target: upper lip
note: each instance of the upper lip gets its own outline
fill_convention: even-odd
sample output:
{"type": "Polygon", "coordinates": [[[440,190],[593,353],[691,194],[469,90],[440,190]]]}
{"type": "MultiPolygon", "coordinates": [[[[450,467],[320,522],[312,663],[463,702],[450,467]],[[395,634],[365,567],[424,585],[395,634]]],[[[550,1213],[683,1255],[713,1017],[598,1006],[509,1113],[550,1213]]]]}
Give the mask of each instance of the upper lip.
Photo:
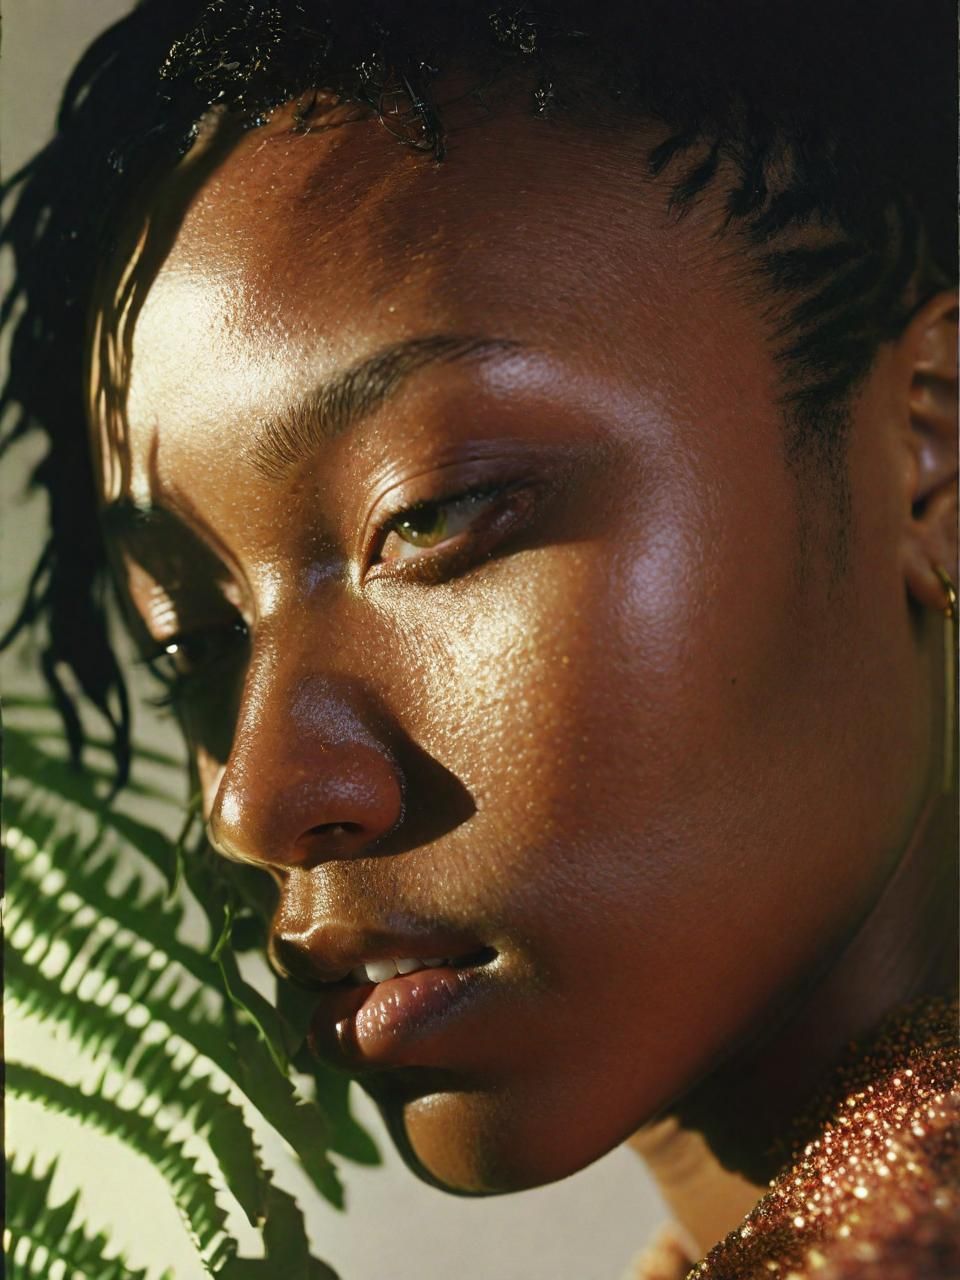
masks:
{"type": "Polygon", "coordinates": [[[349,976],[355,968],[373,961],[395,959],[420,959],[440,957],[453,960],[464,959],[480,952],[492,950],[474,935],[438,929],[401,931],[361,930],[345,931],[322,928],[315,931],[307,942],[280,935],[274,940],[274,950],[281,965],[296,980],[309,986],[336,983],[349,976]]]}

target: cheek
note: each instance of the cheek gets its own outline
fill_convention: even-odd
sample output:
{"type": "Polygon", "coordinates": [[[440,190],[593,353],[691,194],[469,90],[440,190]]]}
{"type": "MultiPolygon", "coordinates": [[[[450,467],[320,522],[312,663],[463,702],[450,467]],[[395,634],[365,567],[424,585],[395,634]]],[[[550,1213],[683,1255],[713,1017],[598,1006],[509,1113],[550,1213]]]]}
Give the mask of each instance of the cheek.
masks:
{"type": "Polygon", "coordinates": [[[549,973],[579,1013],[547,1034],[574,1044],[585,1022],[603,1027],[608,1052],[644,1053],[651,1099],[703,1065],[784,983],[792,980],[849,920],[883,860],[883,825],[851,808],[847,794],[862,790],[841,724],[849,701],[828,646],[835,643],[816,608],[798,603],[795,528],[781,490],[765,500],[692,483],[676,486],[641,511],[627,507],[594,540],[560,542],[509,557],[451,591],[434,593],[409,616],[430,656],[417,664],[427,684],[418,731],[425,746],[461,778],[478,805],[461,873],[447,864],[448,891],[506,926],[538,971],[549,973]],[[672,1025],[669,1050],[650,1035],[665,1023],[672,1025]],[[616,974],[619,981],[598,988],[597,975],[616,974]],[[690,1011],[675,1027],[677,1008],[690,1011]]]}
{"type": "Polygon", "coordinates": [[[397,616],[397,635],[417,634],[417,649],[401,661],[424,682],[414,718],[418,740],[465,784],[477,806],[477,822],[485,829],[483,872],[513,913],[528,899],[543,906],[548,883],[552,898],[574,891],[581,896],[594,880],[604,893],[615,893],[630,879],[650,888],[662,880],[669,847],[689,840],[689,798],[719,740],[729,733],[729,696],[719,673],[730,661],[700,615],[714,612],[719,573],[702,555],[705,501],[679,502],[675,493],[640,513],[625,505],[597,536],[563,540],[513,555],[452,588],[425,593],[397,616]]]}

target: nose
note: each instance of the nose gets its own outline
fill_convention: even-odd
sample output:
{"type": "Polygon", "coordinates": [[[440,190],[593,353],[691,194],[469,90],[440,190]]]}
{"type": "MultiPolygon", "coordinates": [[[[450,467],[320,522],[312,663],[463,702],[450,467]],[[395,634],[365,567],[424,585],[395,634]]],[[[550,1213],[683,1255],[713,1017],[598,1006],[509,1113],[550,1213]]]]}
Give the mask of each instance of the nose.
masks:
{"type": "Polygon", "coordinates": [[[293,698],[246,701],[210,813],[208,828],[213,846],[227,856],[273,869],[309,868],[329,860],[355,857],[366,853],[399,824],[403,813],[403,788],[400,773],[386,744],[380,741],[345,691],[314,679],[301,685],[293,698]]]}

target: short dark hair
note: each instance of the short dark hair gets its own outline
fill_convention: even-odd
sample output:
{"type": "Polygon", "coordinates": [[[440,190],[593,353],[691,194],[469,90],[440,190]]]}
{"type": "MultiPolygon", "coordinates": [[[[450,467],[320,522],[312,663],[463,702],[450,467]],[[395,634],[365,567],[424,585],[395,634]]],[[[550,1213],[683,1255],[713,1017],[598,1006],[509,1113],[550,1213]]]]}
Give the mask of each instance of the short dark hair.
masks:
{"type": "Polygon", "coordinates": [[[669,202],[678,217],[723,175],[724,228],[738,236],[775,304],[767,309],[783,380],[787,450],[792,461],[814,455],[836,468],[851,396],[883,343],[901,330],[915,306],[956,279],[955,12],[948,0],[843,0],[554,0],[504,5],[458,0],[146,0],[100,37],[81,59],[65,90],[54,139],[3,187],[12,208],[1,240],[13,250],[16,272],[1,313],[13,330],[10,371],[0,408],[12,413],[0,450],[32,428],[45,432],[50,445],[33,478],[50,494],[50,537],[5,643],[40,619],[47,624],[42,663],[76,757],[82,748],[81,719],[59,672],[64,664],[113,729],[120,779],[128,767],[129,712],[123,677],[108,641],[104,608],[107,585],[85,425],[84,352],[95,279],[130,200],[191,147],[205,113],[217,106],[254,128],[279,104],[324,89],[382,115],[385,99],[405,101],[399,130],[408,144],[443,159],[445,126],[432,89],[445,69],[470,67],[482,78],[520,72],[529,83],[532,112],[601,122],[640,116],[663,121],[669,136],[649,157],[649,176],[669,182],[669,202]]]}

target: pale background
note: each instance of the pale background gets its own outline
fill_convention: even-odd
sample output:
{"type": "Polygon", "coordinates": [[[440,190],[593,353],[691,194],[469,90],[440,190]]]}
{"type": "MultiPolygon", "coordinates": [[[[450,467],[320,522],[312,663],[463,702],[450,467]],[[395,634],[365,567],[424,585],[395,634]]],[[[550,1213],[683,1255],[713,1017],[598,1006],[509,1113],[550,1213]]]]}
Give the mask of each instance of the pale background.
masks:
{"type": "MultiPolygon", "coordinates": [[[[271,1146],[265,1154],[304,1207],[315,1252],[336,1267],[344,1280],[591,1280],[616,1280],[653,1227],[665,1216],[655,1191],[636,1157],[621,1148],[583,1172],[554,1186],[503,1198],[480,1201],[457,1200],[422,1186],[405,1170],[389,1146],[373,1107],[358,1093],[354,1109],[375,1136],[386,1160],[380,1169],[364,1169],[343,1162],[340,1169],[347,1189],[348,1211],[341,1215],[316,1196],[286,1153],[271,1146]]],[[[160,1179],[147,1164],[118,1145],[68,1121],[44,1115],[33,1105],[13,1102],[8,1109],[8,1141],[20,1152],[61,1153],[59,1186],[65,1192],[72,1186],[71,1169],[93,1187],[83,1203],[91,1225],[110,1224],[113,1239],[134,1265],[150,1266],[152,1276],[171,1265],[178,1280],[200,1280],[202,1273],[160,1179]]],[[[91,37],[129,7],[123,0],[2,0],[3,44],[0,66],[0,143],[4,174],[8,174],[44,140],[52,126],[57,98],[68,71],[91,37]]],[[[8,459],[2,479],[2,585],[0,589],[0,631],[7,620],[41,542],[44,514],[42,503],[18,498],[36,443],[27,441],[8,459]]],[[[83,1068],[70,1044],[39,1027],[8,1020],[8,1053],[20,1060],[78,1072],[83,1068]]],[[[26,691],[36,679],[25,661],[5,658],[3,688],[9,692],[26,691]]],[[[148,723],[138,710],[138,728],[152,743],[172,731],[168,722],[148,723]]],[[[247,1254],[255,1252],[255,1238],[242,1221],[235,1230],[247,1254]]]]}

